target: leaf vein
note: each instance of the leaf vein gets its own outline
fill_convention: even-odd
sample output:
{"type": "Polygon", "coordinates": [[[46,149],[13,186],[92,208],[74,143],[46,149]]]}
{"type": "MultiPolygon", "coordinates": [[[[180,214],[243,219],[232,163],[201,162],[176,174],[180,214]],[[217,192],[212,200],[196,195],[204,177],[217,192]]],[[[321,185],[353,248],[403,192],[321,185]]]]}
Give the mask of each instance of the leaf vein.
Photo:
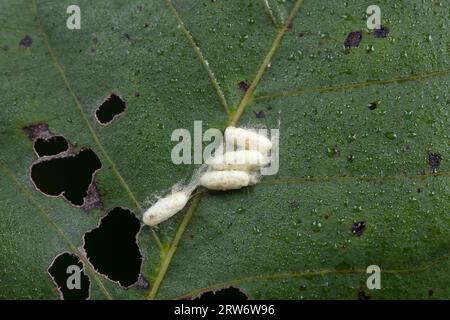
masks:
{"type": "Polygon", "coordinates": [[[341,91],[350,90],[373,86],[395,84],[405,82],[412,82],[424,80],[437,77],[446,76],[450,75],[450,69],[438,71],[415,75],[414,74],[402,76],[396,78],[381,80],[370,80],[362,82],[357,83],[353,83],[335,86],[326,86],[322,87],[310,88],[288,91],[283,91],[276,93],[268,95],[258,96],[255,97],[255,101],[271,100],[279,98],[294,96],[300,96],[309,94],[341,91]]]}
{"type": "Polygon", "coordinates": [[[101,290],[109,300],[114,299],[110,293],[106,288],[103,283],[97,275],[92,265],[87,259],[78,249],[66,235],[62,229],[55,222],[47,211],[26,189],[11,170],[7,168],[4,164],[0,162],[0,167],[4,170],[6,174],[14,183],[17,187],[29,200],[38,210],[52,227],[58,235],[66,244],[72,253],[73,253],[81,260],[82,260],[86,267],[88,272],[91,274],[101,290]]]}
{"type": "Polygon", "coordinates": [[[225,96],[215,75],[200,48],[196,43],[191,32],[187,28],[185,24],[178,13],[171,0],[166,0],[166,3],[170,11],[173,15],[178,23],[180,28],[182,32],[188,40],[202,66],[207,73],[213,87],[228,116],[230,114],[229,107],[226,100],[225,96]]]}

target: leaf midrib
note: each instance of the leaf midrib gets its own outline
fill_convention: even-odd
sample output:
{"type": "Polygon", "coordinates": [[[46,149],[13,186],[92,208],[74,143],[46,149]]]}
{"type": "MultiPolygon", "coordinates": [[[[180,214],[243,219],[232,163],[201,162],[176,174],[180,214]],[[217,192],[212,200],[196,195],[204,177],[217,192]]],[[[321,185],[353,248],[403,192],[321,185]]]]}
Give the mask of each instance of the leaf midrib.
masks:
{"type": "MultiPolygon", "coordinates": [[[[303,3],[303,0],[297,0],[292,8],[288,17],[282,26],[278,30],[270,48],[259,67],[252,83],[239,104],[235,113],[233,113],[228,125],[233,126],[237,125],[237,124],[247,108],[252,102],[254,97],[253,95],[256,88],[260,82],[274,55],[280,45],[285,34],[300,8],[303,3]]],[[[164,279],[177,248],[184,232],[195,212],[201,199],[201,194],[194,197],[175,234],[169,250],[163,258],[158,274],[148,293],[147,298],[151,300],[155,299],[157,295],[162,282],[164,279]]],[[[178,20],[181,20],[170,0],[166,0],[172,13],[176,14],[178,20]]],[[[186,29],[189,32],[186,34],[190,35],[190,32],[186,29]]],[[[191,41],[190,37],[187,38],[191,41]]]]}

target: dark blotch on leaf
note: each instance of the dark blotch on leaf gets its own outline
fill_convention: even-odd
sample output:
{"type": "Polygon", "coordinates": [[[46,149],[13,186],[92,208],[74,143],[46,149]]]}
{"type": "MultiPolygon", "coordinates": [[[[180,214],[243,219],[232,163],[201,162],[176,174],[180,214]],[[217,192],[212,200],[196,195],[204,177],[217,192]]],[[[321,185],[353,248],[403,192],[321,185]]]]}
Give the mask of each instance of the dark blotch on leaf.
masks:
{"type": "Polygon", "coordinates": [[[84,202],[81,208],[85,213],[89,213],[92,209],[102,207],[101,195],[96,183],[92,183],[89,187],[88,192],[84,199],[84,202]]]}
{"type": "Polygon", "coordinates": [[[367,300],[371,299],[370,295],[367,294],[362,290],[361,289],[358,293],[358,300],[367,300]]]}
{"type": "Polygon", "coordinates": [[[124,100],[123,100],[117,95],[113,93],[97,108],[96,113],[97,120],[104,125],[108,124],[116,117],[123,113],[126,109],[126,104],[124,100]]]}
{"type": "Polygon", "coordinates": [[[145,290],[149,289],[150,285],[150,283],[141,275],[139,275],[138,281],[134,284],[134,288],[135,287],[138,289],[145,290]]]}
{"type": "Polygon", "coordinates": [[[248,299],[247,295],[242,292],[239,288],[234,287],[231,287],[227,288],[221,289],[217,291],[208,291],[201,294],[200,297],[195,298],[194,300],[248,300],[248,299]]]}
{"type": "Polygon", "coordinates": [[[354,47],[358,47],[362,39],[362,32],[360,31],[356,31],[349,33],[344,43],[345,47],[347,48],[354,47]]]}
{"type": "Polygon", "coordinates": [[[250,86],[247,81],[240,81],[239,84],[239,89],[243,92],[247,92],[247,90],[248,90],[250,86]]]}
{"type": "Polygon", "coordinates": [[[257,119],[261,119],[266,118],[265,112],[262,110],[257,112],[256,111],[254,112],[257,119]]]}
{"type": "Polygon", "coordinates": [[[292,209],[297,209],[301,206],[300,205],[298,201],[293,201],[289,202],[289,208],[292,209]]]}
{"type": "Polygon", "coordinates": [[[428,162],[431,168],[433,173],[436,173],[438,168],[440,165],[442,158],[441,154],[437,153],[432,153],[431,150],[428,154],[428,162]]]}
{"type": "Polygon", "coordinates": [[[101,221],[98,227],[86,233],[84,237],[84,249],[89,260],[97,271],[113,281],[117,281],[122,287],[129,287],[139,280],[142,257],[135,239],[140,228],[140,222],[131,211],[118,207],[116,207],[107,214],[101,221]]]}
{"type": "Polygon", "coordinates": [[[386,38],[390,31],[386,26],[381,26],[380,28],[376,28],[374,29],[374,33],[375,37],[380,38],[386,38]]]}
{"type": "Polygon", "coordinates": [[[57,256],[51,265],[48,269],[48,272],[52,278],[61,294],[61,298],[65,300],[84,300],[88,299],[89,295],[90,282],[88,277],[83,270],[83,265],[79,258],[72,254],[66,252],[57,256]],[[77,287],[77,274],[79,274],[79,290],[77,287]]]}
{"type": "Polygon", "coordinates": [[[28,135],[29,139],[33,141],[39,138],[46,139],[52,136],[52,133],[50,132],[48,124],[44,123],[35,123],[37,124],[32,124],[28,126],[23,127],[22,130],[28,135]]]}
{"type": "Polygon", "coordinates": [[[378,107],[379,103],[379,101],[375,101],[368,104],[368,109],[372,111],[374,110],[378,107]]]}
{"type": "Polygon", "coordinates": [[[32,46],[33,40],[31,36],[27,35],[22,39],[20,41],[20,46],[25,47],[23,48],[28,48],[32,46]]]}
{"type": "Polygon", "coordinates": [[[89,186],[93,180],[93,175],[95,171],[101,168],[101,162],[95,153],[90,149],[84,149],[77,154],[63,157],[57,157],[35,163],[31,168],[31,178],[38,189],[46,195],[54,196],[58,196],[62,194],[65,198],[73,204],[79,206],[83,205],[85,196],[87,195],[89,186]]]}
{"type": "Polygon", "coordinates": [[[34,148],[39,157],[46,156],[56,155],[68,150],[69,146],[65,138],[61,136],[53,136],[47,139],[39,138],[34,142],[34,148]]]}
{"type": "Polygon", "coordinates": [[[352,233],[358,237],[362,235],[366,229],[367,225],[366,221],[360,221],[353,224],[351,230],[352,228],[352,233]]]}

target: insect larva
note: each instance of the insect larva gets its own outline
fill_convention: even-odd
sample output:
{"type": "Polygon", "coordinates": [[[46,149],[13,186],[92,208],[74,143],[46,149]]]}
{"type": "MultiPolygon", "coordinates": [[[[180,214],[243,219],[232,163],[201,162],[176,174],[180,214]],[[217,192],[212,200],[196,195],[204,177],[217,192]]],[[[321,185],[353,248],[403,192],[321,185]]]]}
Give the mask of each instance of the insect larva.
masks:
{"type": "Polygon", "coordinates": [[[180,191],[172,194],[166,197],[159,199],[153,206],[146,210],[143,216],[143,222],[150,226],[155,226],[164,221],[168,219],[180,211],[187,203],[189,199],[190,194],[186,192],[180,191]]]}
{"type": "Polygon", "coordinates": [[[255,173],[249,173],[245,171],[209,171],[204,174],[200,179],[200,185],[212,190],[228,190],[239,189],[243,187],[257,183],[259,179],[259,175],[255,173]]]}
{"type": "Polygon", "coordinates": [[[227,170],[250,171],[256,170],[268,164],[270,160],[259,152],[254,150],[238,150],[224,153],[208,159],[207,163],[215,170],[227,170]]]}
{"type": "Polygon", "coordinates": [[[272,146],[272,142],[268,138],[263,135],[257,133],[255,130],[249,129],[238,128],[230,126],[226,128],[225,133],[225,139],[227,143],[234,144],[239,148],[250,150],[257,150],[263,154],[267,154],[271,150],[272,146]]]}

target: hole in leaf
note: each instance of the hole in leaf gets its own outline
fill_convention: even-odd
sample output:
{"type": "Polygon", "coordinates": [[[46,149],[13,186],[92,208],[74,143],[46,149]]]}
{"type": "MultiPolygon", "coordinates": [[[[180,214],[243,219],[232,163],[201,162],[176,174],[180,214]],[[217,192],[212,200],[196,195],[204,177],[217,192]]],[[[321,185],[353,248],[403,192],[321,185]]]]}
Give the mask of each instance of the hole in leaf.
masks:
{"type": "Polygon", "coordinates": [[[34,148],[39,157],[46,156],[56,155],[65,151],[68,150],[69,146],[65,138],[61,136],[54,136],[46,139],[42,138],[37,139],[34,144],[34,148]]]}
{"type": "Polygon", "coordinates": [[[88,193],[88,189],[92,182],[94,173],[101,168],[101,162],[95,153],[90,149],[84,149],[77,154],[63,157],[57,157],[47,160],[40,161],[31,166],[31,178],[37,189],[49,196],[57,196],[62,195],[74,205],[79,206],[83,205],[84,199],[88,193]]]}
{"type": "Polygon", "coordinates": [[[96,115],[97,119],[101,124],[106,125],[110,123],[113,119],[117,117],[124,112],[126,108],[126,102],[117,95],[113,93],[96,109],[96,115]]]}
{"type": "Polygon", "coordinates": [[[230,287],[228,288],[224,288],[217,291],[208,291],[203,293],[198,297],[193,300],[248,300],[248,296],[242,292],[239,288],[234,287],[230,287]]]}
{"type": "Polygon", "coordinates": [[[83,265],[79,258],[72,254],[66,252],[57,256],[47,270],[57,287],[62,299],[67,300],[85,300],[89,298],[89,294],[90,282],[89,278],[85,273],[83,269],[83,265]]]}
{"type": "Polygon", "coordinates": [[[88,232],[84,236],[84,248],[89,260],[97,271],[113,281],[117,281],[122,287],[128,287],[136,283],[139,279],[142,257],[137,244],[137,234],[141,227],[140,222],[131,211],[118,207],[112,210],[102,219],[98,227],[88,232]]]}

